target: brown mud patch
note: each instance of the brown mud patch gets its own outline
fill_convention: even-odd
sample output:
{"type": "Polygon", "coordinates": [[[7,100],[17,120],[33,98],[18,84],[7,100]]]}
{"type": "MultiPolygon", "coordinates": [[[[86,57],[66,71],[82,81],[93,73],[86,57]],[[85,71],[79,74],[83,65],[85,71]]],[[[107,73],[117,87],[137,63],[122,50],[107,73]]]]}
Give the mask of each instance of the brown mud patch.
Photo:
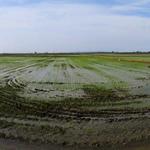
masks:
{"type": "Polygon", "coordinates": [[[123,96],[119,96],[112,90],[87,87],[83,88],[86,94],[85,98],[73,98],[65,99],[61,101],[50,101],[52,102],[43,101],[29,100],[22,97],[16,93],[23,89],[15,89],[10,86],[6,86],[4,87],[0,87],[0,119],[1,117],[0,126],[0,137],[7,138],[17,139],[29,141],[37,141],[47,143],[57,143],[63,145],[86,145],[94,147],[104,147],[104,148],[108,146],[113,147],[113,145],[127,145],[131,143],[138,142],[148,139],[150,135],[149,121],[150,109],[148,108],[141,109],[125,108],[116,109],[110,108],[97,110],[94,108],[101,107],[107,105],[113,106],[113,104],[120,105],[120,102],[126,102],[123,96]],[[42,123],[43,118],[47,118],[44,120],[48,123],[42,123]],[[34,120],[28,117],[32,115],[32,118],[38,118],[34,120]],[[53,122],[57,121],[56,126],[53,122]],[[94,109],[90,110],[92,106],[94,109]]]}

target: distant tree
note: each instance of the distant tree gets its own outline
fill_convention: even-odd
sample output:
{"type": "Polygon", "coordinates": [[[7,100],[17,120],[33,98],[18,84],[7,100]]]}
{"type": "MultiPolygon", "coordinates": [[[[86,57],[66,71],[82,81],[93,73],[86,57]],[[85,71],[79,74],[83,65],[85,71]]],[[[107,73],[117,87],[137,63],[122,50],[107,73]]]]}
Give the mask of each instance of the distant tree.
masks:
{"type": "Polygon", "coordinates": [[[140,51],[136,51],[137,54],[143,53],[140,51]]]}

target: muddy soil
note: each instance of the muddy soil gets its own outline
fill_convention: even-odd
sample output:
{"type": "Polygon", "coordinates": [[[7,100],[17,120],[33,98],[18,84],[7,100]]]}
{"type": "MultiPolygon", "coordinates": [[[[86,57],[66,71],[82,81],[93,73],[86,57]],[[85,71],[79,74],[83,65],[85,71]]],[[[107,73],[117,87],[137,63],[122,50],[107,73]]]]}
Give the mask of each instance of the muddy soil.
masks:
{"type": "MultiPolygon", "coordinates": [[[[74,147],[76,146],[72,147],[70,145],[70,147],[58,145],[50,144],[31,143],[29,143],[17,140],[3,139],[1,137],[0,142],[0,150],[110,150],[109,148],[105,149],[100,148],[80,147],[74,147]]],[[[116,148],[113,150],[149,150],[150,148],[150,144],[140,144],[137,146],[130,146],[123,148],[116,148]]]]}
{"type": "MultiPolygon", "coordinates": [[[[8,58],[0,58],[0,132],[0,137],[9,139],[0,139],[0,150],[6,149],[13,150],[20,149],[45,150],[50,149],[55,150],[73,150],[77,149],[84,150],[91,149],[95,146],[98,147],[111,145],[126,144],[134,143],[149,139],[150,135],[150,71],[149,66],[150,60],[150,56],[145,57],[143,56],[128,58],[123,56],[119,58],[112,56],[86,56],[66,57],[62,56],[58,57],[47,56],[43,57],[26,57],[24,62],[20,57],[8,58]],[[84,148],[64,147],[51,144],[40,144],[38,143],[30,144],[16,140],[10,140],[11,139],[20,139],[30,142],[39,141],[45,143],[50,143],[66,145],[74,145],[93,146],[92,148],[84,148]]],[[[135,147],[126,147],[125,150],[149,150],[150,146],[146,144],[135,147]]]]}
{"type": "Polygon", "coordinates": [[[0,139],[0,150],[80,150],[78,149],[83,150],[98,150],[98,148],[93,148],[95,149],[86,147],[82,148],[84,147],[71,147],[70,145],[70,147],[58,145],[50,144],[45,144],[33,143],[29,143],[17,140],[0,139]]]}

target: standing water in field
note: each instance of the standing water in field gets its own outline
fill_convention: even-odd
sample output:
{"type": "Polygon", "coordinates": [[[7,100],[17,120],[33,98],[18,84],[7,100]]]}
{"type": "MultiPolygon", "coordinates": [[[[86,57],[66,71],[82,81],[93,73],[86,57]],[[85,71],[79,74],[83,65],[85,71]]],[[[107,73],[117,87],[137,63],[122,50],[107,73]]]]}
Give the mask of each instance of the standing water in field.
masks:
{"type": "MultiPolygon", "coordinates": [[[[100,148],[107,149],[107,147],[111,147],[111,149],[119,147],[123,148],[124,147],[128,150],[133,150],[136,148],[128,146],[150,140],[150,86],[150,71],[149,66],[150,60],[150,56],[140,55],[137,56],[133,55],[129,57],[128,55],[91,55],[64,55],[56,56],[46,55],[42,56],[38,55],[33,57],[29,56],[23,56],[1,57],[0,69],[0,137],[5,138],[5,139],[0,141],[0,145],[2,148],[9,149],[9,145],[15,145],[19,147],[23,144],[22,149],[27,147],[26,143],[18,142],[21,141],[42,143],[44,143],[37,147],[46,149],[47,145],[55,149],[63,149],[63,146],[72,148],[75,146],[93,148],[97,149],[100,148]],[[18,139],[19,141],[7,141],[6,139],[18,139]],[[141,59],[146,61],[138,61],[141,59]]],[[[148,150],[149,146],[143,146],[136,149],[137,150],[148,150]]],[[[33,144],[29,145],[28,149],[36,149],[37,145],[33,144]]]]}

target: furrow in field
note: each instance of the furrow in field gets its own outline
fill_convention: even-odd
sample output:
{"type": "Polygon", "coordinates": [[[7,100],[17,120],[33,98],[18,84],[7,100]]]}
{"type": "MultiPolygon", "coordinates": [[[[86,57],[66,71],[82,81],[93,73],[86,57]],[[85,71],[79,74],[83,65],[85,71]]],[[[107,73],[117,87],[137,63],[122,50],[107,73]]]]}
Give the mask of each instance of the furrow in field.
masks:
{"type": "Polygon", "coordinates": [[[122,114],[129,115],[130,117],[138,114],[146,114],[144,115],[148,116],[150,110],[146,109],[145,110],[123,109],[114,109],[102,110],[99,112],[90,112],[86,111],[86,112],[80,110],[74,111],[69,110],[55,109],[55,107],[52,108],[54,109],[51,109],[43,103],[39,102],[32,102],[32,103],[19,98],[11,98],[8,96],[12,94],[11,93],[3,91],[3,93],[0,92],[1,97],[0,101],[5,104],[11,106],[12,108],[19,109],[19,112],[25,110],[27,111],[27,114],[30,114],[30,112],[38,116],[46,116],[54,118],[64,118],[81,119],[88,119],[98,117],[98,118],[104,116],[102,115],[109,117],[109,116],[118,115],[120,116],[122,114]]]}
{"type": "Polygon", "coordinates": [[[101,73],[101,74],[97,72],[97,71],[94,67],[93,65],[92,67],[92,63],[85,61],[81,62],[75,59],[74,61],[73,59],[73,61],[78,68],[79,68],[78,70],[78,74],[82,75],[81,76],[81,78],[85,78],[87,80],[82,82],[82,83],[86,82],[88,84],[100,84],[107,83],[108,81],[108,76],[105,76],[106,74],[105,75],[101,73]]]}
{"type": "Polygon", "coordinates": [[[107,74],[111,75],[111,74],[117,78],[118,78],[118,81],[124,81],[122,82],[127,83],[130,90],[130,93],[135,95],[138,94],[149,95],[150,83],[149,85],[150,81],[148,80],[140,80],[140,74],[138,73],[131,72],[115,68],[112,68],[108,66],[98,65],[96,65],[97,68],[101,68],[99,69],[102,70],[106,72],[107,74]]]}
{"type": "Polygon", "coordinates": [[[19,74],[23,73],[22,74],[26,71],[28,70],[26,69],[30,69],[29,68],[37,66],[43,63],[45,60],[42,61],[37,63],[33,63],[29,65],[23,64],[20,65],[16,67],[10,68],[12,69],[9,68],[5,71],[0,74],[0,76],[5,77],[5,76],[9,76],[19,74]]]}
{"type": "Polygon", "coordinates": [[[134,83],[138,81],[134,80],[139,77],[138,74],[133,73],[125,71],[120,69],[114,68],[104,65],[98,65],[100,64],[96,65],[95,63],[95,67],[98,69],[100,69],[100,71],[103,71],[117,80],[117,79],[122,81],[134,84],[134,83]]]}
{"type": "MultiPolygon", "coordinates": [[[[64,126],[65,122],[64,121],[66,120],[61,120],[62,124],[60,124],[60,120],[57,120],[59,117],[59,119],[63,118],[68,119],[73,119],[78,120],[78,119],[83,121],[87,121],[91,120],[92,121],[97,120],[103,122],[115,122],[131,120],[141,119],[148,118],[149,120],[150,116],[150,113],[146,113],[142,115],[138,114],[130,115],[132,114],[126,115],[117,116],[111,117],[113,116],[109,117],[104,117],[90,116],[86,115],[88,116],[83,116],[77,117],[69,115],[68,116],[66,115],[63,116],[63,114],[58,116],[57,117],[56,116],[52,118],[51,119],[49,118],[38,118],[38,120],[33,119],[33,121],[31,118],[29,119],[24,118],[24,119],[19,118],[15,117],[17,118],[9,117],[0,117],[0,121],[5,121],[11,123],[19,124],[21,125],[38,126],[49,126],[54,127],[56,126],[67,127],[66,125],[64,126]],[[55,118],[55,117],[57,118],[56,120],[55,118]]],[[[69,123],[68,126],[70,126],[69,123]]]]}
{"type": "Polygon", "coordinates": [[[145,78],[150,77],[150,70],[147,68],[148,69],[144,68],[137,68],[133,66],[132,67],[121,64],[123,65],[120,64],[122,63],[118,64],[120,63],[113,64],[115,63],[110,64],[112,63],[109,63],[105,64],[98,64],[101,65],[112,68],[122,71],[126,72],[127,73],[132,74],[130,75],[134,77],[135,75],[139,77],[136,78],[145,78]]]}

